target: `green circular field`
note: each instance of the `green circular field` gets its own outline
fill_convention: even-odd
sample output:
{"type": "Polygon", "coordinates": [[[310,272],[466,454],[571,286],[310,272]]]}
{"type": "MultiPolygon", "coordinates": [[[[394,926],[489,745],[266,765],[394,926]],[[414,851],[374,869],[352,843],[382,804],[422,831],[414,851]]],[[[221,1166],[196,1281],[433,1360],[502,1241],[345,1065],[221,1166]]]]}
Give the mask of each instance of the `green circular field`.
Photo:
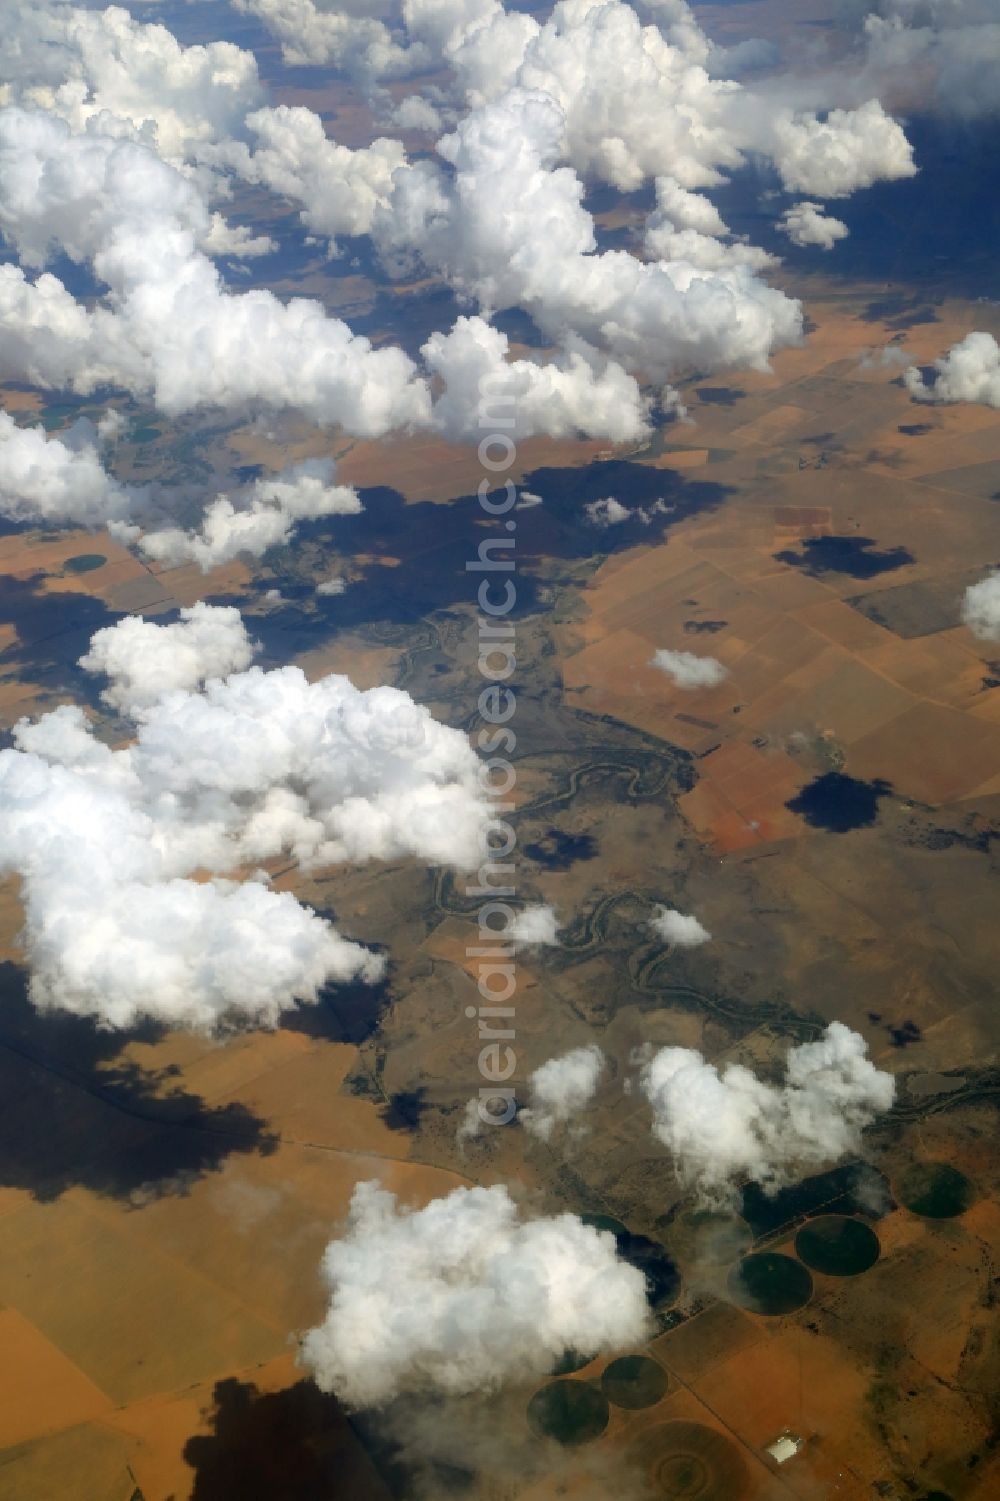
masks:
{"type": "Polygon", "coordinates": [[[735,1445],[723,1435],[711,1428],[690,1422],[672,1422],[655,1427],[643,1434],[638,1446],[641,1462],[651,1481],[651,1494],[669,1501],[737,1501],[744,1495],[747,1477],[743,1462],[735,1445]]]}
{"type": "Polygon", "coordinates": [[[735,1303],[749,1311],[768,1316],[778,1316],[792,1312],[806,1305],[812,1293],[812,1278],[806,1267],[792,1257],[778,1253],[762,1252],[747,1256],[734,1267],[728,1279],[729,1293],[735,1303]]]}
{"type": "Polygon", "coordinates": [[[957,1169],[944,1162],[912,1163],[901,1175],[895,1186],[895,1195],[912,1213],[929,1218],[952,1218],[964,1213],[975,1200],[975,1190],[969,1179],[957,1169]]]}
{"type": "Polygon", "coordinates": [[[880,1257],[880,1245],[877,1235],[864,1221],[846,1216],[826,1215],[810,1221],[799,1230],[795,1240],[795,1252],[809,1268],[829,1276],[853,1276],[868,1270],[880,1257]]]}
{"type": "Polygon", "coordinates": [[[80,574],[95,570],[103,566],[107,561],[106,556],[97,553],[76,555],[66,559],[63,565],[65,571],[75,574],[80,574]]]}
{"type": "Polygon", "coordinates": [[[653,1405],[661,1400],[668,1388],[668,1376],[657,1361],[642,1355],[628,1355],[615,1360],[606,1367],[601,1378],[601,1387],[608,1400],[617,1406],[628,1409],[642,1409],[653,1405]]]}
{"type": "Polygon", "coordinates": [[[677,1216],[670,1228],[668,1237],[670,1250],[682,1262],[713,1266],[729,1264],[743,1256],[750,1248],[753,1238],[752,1232],[746,1221],[737,1215],[723,1212],[703,1210],[688,1210],[677,1216]]]}
{"type": "Polygon", "coordinates": [[[609,1421],[610,1411],[607,1399],[599,1389],[585,1382],[569,1378],[552,1381],[533,1395],[528,1405],[528,1420],[533,1430],[540,1436],[551,1438],[566,1446],[578,1445],[595,1439],[603,1433],[609,1421]]]}

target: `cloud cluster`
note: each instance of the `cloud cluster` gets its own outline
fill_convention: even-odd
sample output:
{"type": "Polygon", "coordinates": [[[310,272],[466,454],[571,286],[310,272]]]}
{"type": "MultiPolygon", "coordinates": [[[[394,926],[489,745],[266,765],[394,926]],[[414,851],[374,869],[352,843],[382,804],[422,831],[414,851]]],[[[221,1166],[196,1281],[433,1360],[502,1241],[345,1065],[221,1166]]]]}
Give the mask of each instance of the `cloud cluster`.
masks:
{"type": "Polygon", "coordinates": [[[917,85],[920,103],[926,110],[929,99],[943,112],[965,118],[996,115],[1000,107],[997,79],[1000,62],[1000,18],[993,0],[871,0],[863,9],[862,33],[866,52],[867,72],[876,86],[904,94],[917,85]]]}
{"type": "Polygon", "coordinates": [[[105,469],[101,453],[101,433],[89,419],[79,419],[58,438],[49,438],[43,427],[19,426],[8,413],[0,411],[0,516],[19,522],[69,523],[86,527],[98,527],[128,516],[137,500],[137,491],[115,481],[105,469]]]}
{"type": "Polygon", "coordinates": [[[509,938],[519,946],[554,946],[558,944],[559,922],[554,908],[546,904],[528,905],[518,913],[511,922],[507,931],[509,938]]]}
{"type": "Polygon", "coordinates": [[[662,671],[681,689],[694,689],[715,687],[728,676],[727,670],[721,662],[711,656],[700,656],[694,653],[669,649],[657,649],[649,664],[662,671]]]}
{"type": "Polygon", "coordinates": [[[528,1081],[529,1105],[518,1114],[519,1122],[532,1134],[547,1142],[557,1126],[573,1121],[592,1101],[605,1066],[602,1050],[594,1044],[572,1050],[548,1061],[533,1072],[528,1081]]]}
{"type": "Polygon", "coordinates": [[[653,1134],[670,1150],[679,1178],[708,1202],[726,1202],[739,1181],[750,1179],[772,1193],[800,1174],[859,1151],[862,1130],[893,1105],[894,1079],[869,1061],[864,1038],[835,1021],[818,1041],[791,1048],[787,1056],[783,1084],[767,1083],[743,1066],[729,1063],[721,1072],[694,1049],[664,1047],[644,1062],[639,1079],[653,1112],[653,1134]]]}
{"type": "Polygon", "coordinates": [[[98,739],[79,707],[65,706],[14,729],[14,748],[0,752],[0,870],[21,876],[32,999],[42,1008],[60,1007],[120,1028],[145,1015],[175,1025],[208,1029],[229,1018],[274,1026],[283,1007],[314,1000],[331,981],[378,978],[383,962],[261,876],[240,883],[232,878],[280,855],[312,867],[348,860],[417,858],[432,864],[475,865],[487,812],[478,788],[477,759],[463,734],[437,723],[404,693],[387,687],[360,692],[344,677],[330,676],[310,684],[298,668],[243,668],[251,649],[236,612],[200,604],[167,627],[126,619],[96,635],[82,665],[110,675],[107,697],[135,721],[134,740],[114,751],[98,739]]]}
{"type": "Polygon", "coordinates": [[[334,484],[335,466],[332,459],[312,459],[299,462],[273,476],[255,480],[235,502],[222,494],[208,504],[199,528],[194,532],[172,527],[146,530],[135,538],[144,556],[170,565],[191,561],[206,571],[242,554],[258,557],[272,547],[287,544],[299,520],[357,514],[364,508],[354,488],[334,484]]]}
{"type": "Polygon", "coordinates": [[[919,367],[911,366],[905,371],[903,379],[909,393],[915,400],[936,403],[972,402],[1000,408],[1000,345],[992,334],[973,331],[935,362],[933,379],[928,383],[919,367]]]}
{"type": "Polygon", "coordinates": [[[114,709],[128,713],[148,708],[171,692],[195,690],[203,683],[250,667],[255,647],[246,631],[240,612],[234,607],[219,607],[200,602],[179,612],[179,620],[164,626],[137,616],[125,616],[114,625],[97,630],[79,664],[85,671],[108,678],[109,686],[101,692],[101,699],[114,709]]]}
{"type": "Polygon", "coordinates": [[[695,916],[682,913],[675,909],[661,907],[650,920],[650,927],[656,935],[666,943],[677,948],[691,948],[698,947],[709,941],[712,935],[695,916]]]}
{"type": "Polygon", "coordinates": [[[106,301],[87,309],[48,273],[32,284],[20,268],[6,266],[0,288],[0,326],[12,372],[43,386],[65,386],[86,394],[107,383],[153,399],[170,416],[210,406],[240,410],[255,403],[297,409],[321,423],[339,422],[361,437],[429,421],[429,395],[407,355],[393,347],[376,349],[313,301],[297,298],[286,304],[267,291],[229,293],[209,256],[197,246],[212,232],[211,218],[192,182],[142,144],[93,133],[76,136],[56,117],[10,108],[0,111],[0,228],[27,267],[41,266],[57,249],[90,266],[109,292],[106,301]]]}
{"type": "Polygon", "coordinates": [[[809,201],[803,201],[787,209],[779,222],[778,228],[791,239],[793,243],[801,247],[815,246],[828,251],[839,241],[847,237],[849,232],[847,227],[840,219],[824,214],[820,205],[809,201]]]}
{"type": "Polygon", "coordinates": [[[645,263],[624,251],[597,252],[593,220],[582,204],[584,185],[573,169],[558,165],[566,123],[561,105],[547,93],[518,88],[468,114],[437,149],[454,170],[451,176],[433,162],[419,161],[396,172],[390,206],[375,218],[375,237],[386,260],[412,254],[485,311],[517,305],[527,310],[541,330],[559,345],[589,346],[625,369],[662,382],[682,368],[766,367],[772,351],[801,337],[801,306],[760,279],[747,264],[729,262],[708,270],[682,260],[645,263]]]}
{"type": "Polygon", "coordinates": [[[965,590],[962,606],[962,619],[977,637],[986,640],[1000,640],[1000,572],[996,572],[965,590]]]}
{"type": "Polygon", "coordinates": [[[333,1392],[351,1407],[377,1407],[404,1393],[455,1395],[494,1389],[507,1381],[528,1385],[551,1371],[568,1348],[589,1355],[621,1348],[643,1339],[649,1330],[644,1275],[617,1257],[613,1236],[586,1226],[571,1213],[548,1218],[524,1218],[505,1187],[459,1189],[415,1212],[399,1206],[394,1195],[371,1181],[355,1188],[345,1235],[329,1244],[321,1268],[331,1297],[324,1323],[306,1333],[300,1358],[323,1390],[333,1392]]]}

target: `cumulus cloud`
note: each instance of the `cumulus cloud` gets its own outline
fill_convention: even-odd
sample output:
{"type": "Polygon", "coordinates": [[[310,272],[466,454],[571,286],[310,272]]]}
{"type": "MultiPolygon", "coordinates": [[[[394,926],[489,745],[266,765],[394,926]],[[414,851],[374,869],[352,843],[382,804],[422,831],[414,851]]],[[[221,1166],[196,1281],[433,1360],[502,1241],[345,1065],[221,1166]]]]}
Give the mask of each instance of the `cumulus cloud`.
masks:
{"type": "Polygon", "coordinates": [[[141,550],[149,558],[171,564],[194,561],[204,572],[244,553],[258,558],[271,547],[287,544],[298,521],[336,515],[358,514],[363,508],[355,489],[334,484],[335,465],[331,459],[310,459],[291,466],[272,477],[257,479],[235,504],[227,495],[218,496],[207,507],[198,531],[168,528],[147,531],[137,539],[141,550]]]}
{"type": "Polygon", "coordinates": [[[872,0],[860,9],[864,18],[862,27],[868,73],[881,87],[904,93],[917,85],[922,108],[931,100],[942,112],[966,118],[994,115],[1000,110],[1000,95],[997,88],[997,70],[1000,65],[1000,20],[993,0],[872,0]]]}
{"type": "Polygon", "coordinates": [[[80,419],[58,437],[49,437],[43,427],[19,426],[10,415],[0,410],[0,514],[11,520],[23,522],[71,523],[86,527],[103,526],[109,521],[126,517],[133,507],[138,492],[115,481],[105,469],[100,452],[101,432],[88,419],[80,419]]]}
{"type": "Polygon", "coordinates": [[[263,878],[240,882],[228,878],[281,855],[313,867],[344,861],[415,858],[434,864],[475,865],[487,810],[477,786],[477,759],[463,734],[437,723],[405,693],[387,687],[360,692],[343,676],[310,683],[296,667],[240,669],[250,649],[234,611],[200,605],[171,627],[125,620],[95,636],[83,665],[112,675],[108,698],[127,707],[135,724],[133,741],[114,751],[97,738],[78,706],[65,706],[14,729],[14,748],[0,752],[0,871],[21,875],[32,998],[40,1008],[62,1008],[120,1028],[145,1015],[170,1024],[208,1029],[229,1018],[273,1026],[284,1006],[314,1001],[327,982],[378,978],[383,962],[285,892],[274,892],[263,878]],[[204,688],[180,686],[207,676],[204,688]]]}
{"type": "Polygon", "coordinates": [[[568,336],[583,341],[629,372],[641,371],[650,379],[664,381],[681,368],[719,369],[743,365],[764,370],[772,351],[801,337],[801,306],[761,280],[748,264],[731,262],[707,270],[684,260],[644,263],[624,251],[596,252],[593,220],[582,204],[583,184],[574,171],[558,164],[566,122],[560,105],[546,93],[515,89],[464,117],[455,131],[438,143],[438,152],[455,170],[449,177],[433,162],[420,161],[396,172],[390,207],[375,217],[375,237],[386,259],[415,254],[464,296],[475,298],[483,310],[520,305],[555,343],[566,345],[568,336]]]}
{"type": "Polygon", "coordinates": [[[962,621],[980,638],[986,640],[1000,640],[1000,571],[965,589],[962,607],[962,621]]]}
{"type": "Polygon", "coordinates": [[[820,205],[806,200],[789,208],[779,222],[778,228],[800,247],[816,246],[827,251],[831,250],[837,242],[847,237],[849,232],[847,226],[840,220],[824,214],[820,205]]]}
{"type": "Polygon", "coordinates": [[[695,916],[682,913],[675,909],[661,907],[650,920],[650,926],[656,935],[666,943],[678,948],[695,948],[709,941],[712,935],[695,916]]]}
{"type": "Polygon", "coordinates": [[[549,1060],[532,1073],[528,1081],[529,1105],[519,1113],[518,1120],[531,1134],[548,1141],[556,1127],[573,1121],[592,1101],[605,1066],[602,1050],[594,1044],[572,1050],[561,1056],[549,1060]]]}
{"type": "Polygon", "coordinates": [[[794,1047],[787,1054],[783,1084],[768,1084],[742,1065],[728,1064],[720,1071],[695,1050],[675,1047],[662,1048],[643,1063],[640,1085],[653,1111],[653,1134],[670,1150],[679,1178],[707,1201],[726,1202],[737,1183],[748,1178],[772,1193],[802,1174],[860,1150],[862,1130],[893,1105],[894,1079],[867,1059],[864,1038],[835,1021],[818,1041],[794,1047]]]}
{"type": "Polygon", "coordinates": [[[557,915],[553,907],[545,904],[526,905],[511,922],[507,931],[510,938],[520,946],[554,946],[558,944],[559,925],[557,915]]]}
{"type": "Polygon", "coordinates": [[[654,654],[650,664],[667,674],[678,688],[686,689],[707,688],[717,686],[727,677],[728,673],[724,665],[713,657],[698,655],[690,652],[659,648],[654,654]]]}
{"type": "Polygon", "coordinates": [[[405,1393],[456,1395],[493,1389],[509,1381],[527,1385],[551,1371],[568,1347],[586,1356],[622,1348],[646,1337],[649,1322],[643,1274],[617,1258],[614,1237],[588,1227],[570,1213],[548,1218],[524,1218],[505,1187],[459,1189],[415,1212],[400,1206],[394,1195],[372,1181],[355,1188],[345,1234],[328,1245],[321,1268],[331,1298],[325,1320],[303,1337],[301,1359],[319,1385],[352,1407],[378,1407],[405,1393]]]}
{"type": "Polygon", "coordinates": [[[204,407],[243,409],[253,402],[300,410],[320,423],[339,422],[358,435],[372,436],[429,419],[429,393],[406,354],[393,347],[376,349],[313,301],[297,298],[286,304],[267,291],[228,293],[212,260],[196,246],[211,230],[210,216],[192,183],[145,146],[94,133],[74,137],[59,119],[14,108],[0,110],[0,227],[27,267],[41,266],[57,249],[90,265],[108,289],[108,300],[89,310],[76,302],[57,279],[46,274],[30,284],[20,268],[5,267],[0,287],[0,331],[4,332],[5,364],[41,386],[62,385],[86,394],[107,383],[153,399],[170,416],[204,407]]]}
{"type": "Polygon", "coordinates": [[[644,236],[645,249],[651,258],[668,261],[681,261],[707,271],[740,265],[759,272],[775,263],[775,258],[763,250],[734,238],[711,201],[705,195],[685,190],[673,177],[656,178],[656,208],[647,220],[644,236]]]}
{"type": "Polygon", "coordinates": [[[55,113],[79,133],[95,125],[150,142],[165,158],[181,160],[197,157],[241,134],[246,114],[262,102],[263,95],[254,54],[225,40],[183,47],[164,25],[139,23],[121,6],[98,9],[44,2],[11,8],[0,36],[0,75],[8,84],[10,100],[55,113]]]}
{"type": "Polygon", "coordinates": [[[971,402],[1000,408],[1000,346],[991,334],[973,331],[934,363],[935,377],[928,383],[919,367],[911,366],[904,373],[904,383],[911,396],[918,401],[941,403],[971,402]]]}
{"type": "Polygon", "coordinates": [[[599,355],[581,340],[567,340],[567,347],[543,365],[529,359],[508,360],[508,337],[478,317],[460,317],[449,334],[434,333],[421,349],[427,368],[443,382],[444,392],[434,403],[434,425],[448,437],[457,440],[475,432],[484,400],[504,419],[503,431],[515,441],[540,433],[556,438],[580,435],[605,438],[613,442],[637,441],[647,436],[649,401],[641,394],[638,384],[620,365],[599,355]]]}
{"type": "Polygon", "coordinates": [[[306,228],[335,242],[338,235],[359,236],[370,232],[376,206],[387,201],[394,171],[407,159],[400,142],[381,137],[362,149],[352,150],[328,138],[320,116],[305,107],[284,105],[257,111],[247,116],[247,125],[257,142],[243,170],[245,176],[302,205],[301,218],[306,228]]]}
{"type": "Polygon", "coordinates": [[[844,198],[879,181],[890,181],[912,177],[916,172],[912,149],[901,127],[886,113],[879,101],[873,98],[855,110],[831,109],[821,122],[815,115],[779,111],[766,127],[766,135],[771,141],[770,149],[783,185],[788,192],[801,192],[821,198],[844,198]]]}
{"type": "Polygon", "coordinates": [[[249,668],[255,650],[236,607],[218,607],[199,602],[179,612],[179,621],[164,625],[130,615],[96,632],[79,664],[88,672],[108,678],[109,685],[100,696],[111,707],[126,712],[147,708],[170,692],[192,690],[207,681],[249,668]]]}
{"type": "Polygon", "coordinates": [[[610,496],[587,503],[584,507],[584,513],[590,523],[601,528],[618,525],[627,520],[632,514],[631,510],[615,498],[610,496]]]}

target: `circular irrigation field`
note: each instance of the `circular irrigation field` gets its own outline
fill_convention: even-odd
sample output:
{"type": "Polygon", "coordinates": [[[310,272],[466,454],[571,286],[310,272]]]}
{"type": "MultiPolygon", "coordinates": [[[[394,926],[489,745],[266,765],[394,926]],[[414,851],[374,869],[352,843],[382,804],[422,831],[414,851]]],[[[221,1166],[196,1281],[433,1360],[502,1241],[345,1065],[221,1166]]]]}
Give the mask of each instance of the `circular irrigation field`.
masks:
{"type": "Polygon", "coordinates": [[[610,1412],[608,1401],[602,1391],[586,1382],[569,1378],[552,1381],[534,1394],[528,1405],[528,1422],[538,1436],[551,1438],[566,1446],[575,1446],[595,1439],[603,1433],[609,1422],[610,1412]]]}
{"type": "Polygon", "coordinates": [[[643,1463],[652,1483],[652,1494],[667,1501],[738,1501],[744,1495],[747,1477],[743,1461],[736,1446],[722,1434],[704,1425],[679,1421],[656,1426],[641,1437],[639,1449],[643,1463]]]}
{"type": "Polygon", "coordinates": [[[774,1252],[761,1252],[746,1256],[733,1268],[728,1280],[729,1293],[735,1303],[749,1311],[768,1316],[778,1316],[798,1310],[808,1302],[812,1292],[812,1279],[808,1269],[792,1257],[774,1252]]]}
{"type": "Polygon", "coordinates": [[[919,1162],[912,1164],[902,1172],[895,1185],[895,1197],[911,1212],[927,1218],[951,1218],[963,1214],[975,1200],[975,1190],[969,1179],[957,1169],[944,1162],[919,1162]]]}
{"type": "Polygon", "coordinates": [[[811,1220],[798,1231],[795,1241],[795,1252],[810,1269],[829,1276],[843,1277],[856,1275],[869,1269],[879,1259],[880,1245],[877,1235],[864,1221],[847,1216],[827,1215],[811,1220]]]}
{"type": "Polygon", "coordinates": [[[665,1395],[669,1384],[667,1374],[657,1361],[643,1355],[626,1355],[615,1360],[606,1367],[601,1377],[601,1387],[608,1400],[615,1405],[626,1409],[637,1410],[655,1405],[665,1395]]]}

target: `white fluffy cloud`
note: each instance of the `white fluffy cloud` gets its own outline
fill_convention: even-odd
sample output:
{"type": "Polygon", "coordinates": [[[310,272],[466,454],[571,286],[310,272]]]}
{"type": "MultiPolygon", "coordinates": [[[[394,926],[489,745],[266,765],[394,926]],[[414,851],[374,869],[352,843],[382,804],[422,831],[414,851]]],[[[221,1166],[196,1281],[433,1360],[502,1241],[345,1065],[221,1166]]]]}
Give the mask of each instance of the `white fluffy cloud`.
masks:
{"type": "Polygon", "coordinates": [[[710,688],[719,685],[728,674],[724,665],[715,658],[682,651],[667,649],[657,649],[650,664],[667,674],[677,687],[684,689],[710,688]]]}
{"type": "Polygon", "coordinates": [[[779,111],[767,125],[766,136],[771,138],[770,150],[784,187],[790,192],[801,192],[821,198],[842,198],[885,179],[889,181],[912,177],[916,172],[912,149],[900,125],[889,117],[878,100],[872,99],[855,110],[831,109],[822,122],[814,116],[779,111]]]}
{"type": "Polygon", "coordinates": [[[788,208],[777,226],[799,247],[815,246],[828,251],[839,241],[847,237],[849,232],[847,226],[840,220],[824,214],[820,205],[806,200],[788,208]]]}
{"type": "Polygon", "coordinates": [[[589,521],[594,525],[602,528],[620,524],[627,520],[632,514],[630,510],[614,497],[606,497],[587,503],[584,507],[584,513],[589,521]]]}
{"type": "Polygon", "coordinates": [[[554,946],[558,944],[559,922],[554,908],[546,904],[526,905],[511,922],[507,930],[509,938],[520,946],[554,946]]]}
{"type": "Polygon", "coordinates": [[[56,247],[90,264],[109,290],[108,303],[86,310],[50,275],[30,284],[19,269],[8,267],[0,289],[0,327],[8,363],[22,362],[21,375],[43,385],[66,385],[83,393],[109,382],[139,395],[153,394],[158,406],[172,416],[204,406],[241,409],[255,403],[300,410],[321,423],[339,422],[363,437],[429,420],[429,396],[411,361],[399,348],[374,348],[315,302],[298,298],[286,304],[267,291],[230,294],[211,260],[197,248],[199,237],[210,233],[211,219],[192,183],[142,145],[98,135],[75,136],[56,118],[12,108],[0,111],[0,227],[28,266],[40,266],[56,247]]]}
{"type": "Polygon", "coordinates": [[[443,382],[445,388],[434,404],[434,425],[450,439],[459,440],[476,432],[484,402],[504,420],[503,432],[514,441],[540,433],[556,438],[579,435],[605,438],[613,442],[637,441],[648,435],[648,400],[641,394],[638,383],[616,363],[600,356],[581,341],[568,340],[569,347],[543,365],[528,359],[508,360],[508,337],[478,317],[460,317],[449,334],[434,333],[421,349],[427,368],[443,382]]]}
{"type": "Polygon", "coordinates": [[[136,724],[134,741],[113,751],[95,737],[79,707],[65,706],[14,729],[15,749],[0,751],[0,870],[21,875],[32,998],[42,1008],[60,1007],[113,1026],[128,1026],[142,1015],[188,1027],[210,1028],[228,1017],[273,1026],[284,1006],[316,1000],[320,987],[333,980],[377,978],[383,964],[285,892],[274,892],[262,879],[238,883],[226,877],[282,854],[310,867],[348,860],[416,858],[434,864],[475,865],[487,812],[477,786],[477,759],[463,734],[437,723],[404,693],[387,687],[360,692],[344,677],[331,676],[310,684],[298,668],[236,670],[197,689],[178,685],[243,663],[249,648],[233,612],[201,605],[172,627],[126,620],[96,636],[84,665],[113,675],[109,697],[127,706],[136,724]]]}
{"type": "Polygon", "coordinates": [[[967,588],[964,595],[962,607],[962,621],[980,638],[986,640],[1000,640],[1000,571],[967,588]]]}
{"type": "Polygon", "coordinates": [[[11,7],[0,36],[0,73],[13,100],[57,114],[79,133],[91,125],[149,140],[170,160],[195,157],[241,133],[246,114],[264,99],[253,54],[225,40],[183,47],[164,25],[139,23],[118,5],[96,9],[44,1],[11,7]]]}
{"type": "Polygon", "coordinates": [[[321,1268],[331,1299],[324,1322],[305,1335],[300,1356],[322,1390],[334,1392],[351,1407],[377,1407],[404,1393],[463,1394],[492,1389],[508,1381],[531,1383],[551,1371],[568,1347],[587,1356],[635,1344],[647,1334],[649,1321],[643,1274],[617,1258],[613,1236],[591,1229],[573,1215],[524,1219],[505,1187],[459,1189],[415,1212],[399,1206],[394,1195],[371,1181],[355,1188],[345,1235],[329,1244],[321,1268]]]}
{"type": "Polygon", "coordinates": [[[679,948],[692,948],[700,946],[709,941],[712,935],[695,916],[682,913],[678,910],[662,907],[650,920],[650,926],[656,935],[666,943],[679,948]]]}
{"type": "Polygon", "coordinates": [[[684,261],[644,263],[622,250],[596,254],[593,220],[582,204],[583,184],[572,169],[557,166],[566,122],[561,107],[547,94],[516,89],[470,114],[437,147],[455,171],[451,179],[432,162],[418,162],[396,173],[390,207],[375,219],[375,235],[386,257],[415,252],[464,296],[474,297],[484,310],[521,305],[556,343],[575,335],[625,368],[662,381],[680,368],[720,369],[736,365],[764,369],[772,351],[801,337],[801,307],[757,277],[747,264],[729,264],[708,271],[684,261]]]}
{"type": "Polygon", "coordinates": [[[784,1084],[767,1084],[742,1065],[728,1064],[721,1072],[694,1049],[664,1047],[643,1064],[640,1083],[652,1109],[654,1134],[670,1151],[679,1177],[707,1200],[724,1201],[739,1181],[749,1178],[771,1192],[794,1180],[796,1175],[859,1151],[862,1129],[893,1105],[894,1079],[876,1068],[867,1057],[865,1039],[839,1022],[833,1022],[820,1040],[792,1048],[787,1055],[784,1084]]]}
{"type": "Polygon", "coordinates": [[[147,557],[170,564],[194,561],[204,572],[242,554],[258,557],[270,548],[287,543],[298,521],[334,515],[358,514],[363,508],[355,489],[334,484],[335,465],[331,459],[304,460],[271,477],[257,479],[235,504],[227,495],[218,496],[207,507],[199,530],[188,532],[174,527],[146,531],[138,539],[138,546],[147,557]]]}
{"type": "Polygon", "coordinates": [[[940,403],[972,402],[1000,408],[1000,346],[992,334],[973,331],[934,363],[936,375],[931,384],[926,383],[919,367],[911,366],[904,372],[904,383],[915,400],[940,403]]]}
{"type": "Polygon", "coordinates": [[[42,427],[19,426],[8,413],[0,411],[0,514],[14,521],[70,523],[88,527],[105,525],[109,521],[127,517],[137,496],[133,490],[116,482],[104,468],[100,451],[100,432],[88,419],[80,419],[58,438],[49,438],[42,427]]]}
{"type": "Polygon", "coordinates": [[[1000,108],[1000,90],[997,82],[1000,65],[1000,20],[994,0],[872,0],[863,24],[868,71],[879,86],[892,88],[896,93],[918,86],[920,103],[925,109],[930,98],[940,110],[966,118],[996,114],[1000,108]]]}
{"type": "Polygon", "coordinates": [[[533,1072],[528,1081],[529,1105],[519,1113],[519,1122],[532,1134],[548,1141],[556,1127],[573,1121],[592,1101],[605,1066],[605,1059],[599,1047],[591,1045],[572,1050],[548,1061],[533,1072]]]}
{"type": "Polygon", "coordinates": [[[97,631],[79,665],[89,672],[107,677],[110,685],[100,695],[108,705],[125,712],[148,708],[170,692],[193,690],[206,681],[228,676],[231,672],[245,670],[251,662],[255,650],[236,607],[217,607],[200,602],[180,611],[179,621],[164,626],[137,616],[125,616],[114,625],[97,631]]]}
{"type": "Polygon", "coordinates": [[[319,115],[308,109],[283,105],[250,113],[246,122],[257,143],[244,169],[245,175],[302,205],[301,219],[309,229],[334,241],[338,235],[360,236],[370,232],[376,206],[387,201],[394,171],[407,159],[400,142],[381,137],[362,149],[352,150],[328,138],[319,115]]]}
{"type": "Polygon", "coordinates": [[[764,251],[734,238],[712,202],[706,196],[684,189],[673,177],[656,178],[656,208],[646,221],[644,244],[648,255],[656,260],[681,261],[708,271],[739,265],[758,271],[776,263],[774,258],[764,251]]]}

